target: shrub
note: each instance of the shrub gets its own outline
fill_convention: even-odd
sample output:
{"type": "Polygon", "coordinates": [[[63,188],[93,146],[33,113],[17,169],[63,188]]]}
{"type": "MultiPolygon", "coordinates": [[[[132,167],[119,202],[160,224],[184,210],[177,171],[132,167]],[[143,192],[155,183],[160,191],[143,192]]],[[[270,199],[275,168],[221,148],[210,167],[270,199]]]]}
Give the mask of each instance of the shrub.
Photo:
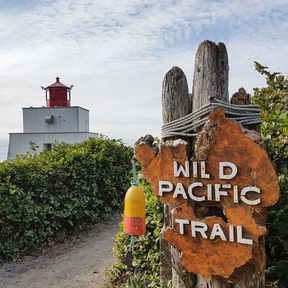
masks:
{"type": "Polygon", "coordinates": [[[260,73],[265,76],[267,87],[261,88],[254,88],[254,95],[253,100],[260,106],[263,123],[260,131],[262,140],[264,140],[271,158],[275,166],[279,176],[280,192],[280,198],[277,204],[269,209],[269,215],[267,223],[269,233],[266,239],[267,263],[267,279],[280,279],[279,283],[279,287],[287,287],[288,279],[288,214],[288,149],[288,79],[278,72],[270,73],[267,68],[255,62],[256,70],[260,73]]]}
{"type": "Polygon", "coordinates": [[[14,160],[0,163],[0,260],[10,259],[18,253],[22,253],[43,243],[68,234],[77,229],[81,229],[83,225],[92,224],[112,214],[122,204],[124,193],[127,189],[128,177],[131,163],[132,149],[123,145],[121,141],[98,138],[92,138],[80,144],[57,144],[52,151],[42,153],[38,156],[33,153],[19,156],[14,160]]]}

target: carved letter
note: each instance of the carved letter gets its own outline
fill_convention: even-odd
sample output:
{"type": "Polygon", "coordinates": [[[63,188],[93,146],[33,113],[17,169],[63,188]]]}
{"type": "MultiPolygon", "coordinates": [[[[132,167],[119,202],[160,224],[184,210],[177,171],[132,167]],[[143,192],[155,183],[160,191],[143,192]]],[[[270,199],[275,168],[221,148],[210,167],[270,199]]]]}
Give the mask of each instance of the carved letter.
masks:
{"type": "Polygon", "coordinates": [[[250,186],[243,188],[241,191],[241,195],[240,197],[243,202],[249,205],[255,205],[260,204],[261,200],[261,198],[259,198],[255,200],[250,200],[245,197],[246,193],[251,192],[255,192],[259,194],[260,194],[260,189],[258,187],[254,186],[250,186]]]}
{"type": "Polygon", "coordinates": [[[200,197],[193,195],[192,190],[196,187],[203,187],[203,183],[199,182],[195,182],[191,184],[188,188],[188,193],[191,199],[195,201],[200,202],[205,201],[205,196],[200,197]]]}
{"type": "Polygon", "coordinates": [[[206,223],[195,221],[191,221],[191,227],[192,237],[196,237],[196,232],[200,232],[200,234],[201,234],[203,238],[207,239],[208,238],[205,232],[208,230],[208,227],[206,223]]]}
{"type": "Polygon", "coordinates": [[[242,228],[242,226],[237,226],[237,242],[240,243],[244,244],[253,245],[253,240],[245,238],[242,237],[243,233],[242,228]]]}
{"type": "Polygon", "coordinates": [[[180,167],[177,167],[178,165],[177,161],[174,161],[174,175],[175,177],[179,177],[181,173],[182,173],[184,177],[190,177],[189,166],[189,161],[185,161],[185,169],[184,166],[180,165],[178,166],[180,167]]]}
{"type": "MultiPolygon", "coordinates": [[[[221,184],[215,184],[215,201],[221,202],[220,201],[220,197],[223,196],[228,196],[228,192],[226,191],[220,190],[221,186],[221,184]]],[[[223,186],[221,187],[226,188],[231,188],[231,185],[229,184],[223,184],[223,186]]]]}
{"type": "Polygon", "coordinates": [[[221,227],[220,224],[216,223],[213,226],[212,233],[211,231],[210,239],[213,240],[216,236],[220,236],[220,237],[223,241],[227,241],[227,240],[221,227]]]}
{"type": "Polygon", "coordinates": [[[171,182],[169,181],[164,181],[160,180],[159,183],[159,196],[163,196],[163,192],[171,192],[173,190],[173,186],[171,182]],[[165,186],[167,187],[162,187],[165,186]]]}
{"type": "Polygon", "coordinates": [[[189,199],[188,198],[185,191],[182,183],[177,183],[177,184],[174,191],[173,198],[177,198],[178,196],[179,195],[183,195],[181,196],[185,199],[189,199]]]}
{"type": "Polygon", "coordinates": [[[175,223],[178,223],[179,225],[179,231],[182,236],[184,233],[184,226],[185,224],[189,224],[189,220],[183,219],[175,219],[175,223]]]}
{"type": "Polygon", "coordinates": [[[230,162],[219,162],[219,179],[233,179],[236,175],[238,171],[237,167],[234,163],[230,162]],[[229,167],[231,169],[231,173],[229,174],[224,174],[225,167],[229,167]]]}

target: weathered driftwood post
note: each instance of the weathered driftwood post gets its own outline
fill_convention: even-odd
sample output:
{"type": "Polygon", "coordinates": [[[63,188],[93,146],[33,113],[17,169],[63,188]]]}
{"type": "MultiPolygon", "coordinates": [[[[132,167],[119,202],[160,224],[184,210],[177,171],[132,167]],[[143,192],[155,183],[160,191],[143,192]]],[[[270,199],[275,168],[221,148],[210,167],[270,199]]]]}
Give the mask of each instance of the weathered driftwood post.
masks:
{"type": "MultiPolygon", "coordinates": [[[[162,88],[162,119],[164,124],[180,118],[196,110],[209,103],[211,96],[224,101],[228,101],[228,74],[229,70],[228,61],[228,57],[225,45],[221,43],[218,45],[209,41],[204,41],[199,47],[196,54],[195,61],[192,96],[189,92],[186,77],[183,71],[177,67],[173,67],[165,76],[162,88]]],[[[162,263],[164,264],[162,268],[165,272],[172,266],[172,286],[176,288],[181,288],[192,287],[193,283],[193,275],[186,274],[185,277],[181,276],[182,269],[179,258],[179,252],[171,245],[171,255],[169,255],[169,244],[163,239],[162,241],[163,245],[160,252],[164,254],[162,263]],[[166,263],[171,258],[172,263],[166,263]]],[[[165,205],[165,226],[171,225],[171,213],[168,205],[165,205]]],[[[183,140],[189,141],[186,137],[182,137],[183,140]]],[[[166,282],[162,277],[164,286],[166,282]]],[[[166,141],[170,141],[169,137],[166,141]]],[[[199,282],[205,282],[201,280],[199,282]]]]}
{"type": "MultiPolygon", "coordinates": [[[[237,106],[216,100],[228,101],[228,57],[224,44],[217,45],[209,41],[205,41],[200,45],[196,55],[192,101],[189,95],[185,76],[181,69],[175,67],[168,72],[163,83],[163,121],[165,125],[162,131],[164,140],[159,147],[153,146],[151,141],[138,141],[135,150],[136,157],[142,167],[142,173],[151,185],[153,191],[165,205],[165,225],[161,236],[170,244],[162,241],[162,257],[166,261],[162,276],[171,277],[174,288],[264,288],[263,272],[265,267],[265,255],[263,238],[266,233],[265,222],[265,208],[278,202],[279,188],[276,172],[265,150],[257,143],[255,133],[242,127],[237,121],[245,125],[259,123],[259,109],[253,105],[245,106],[237,106]],[[195,147],[184,137],[197,137],[195,147]],[[204,106],[213,97],[214,103],[204,106]]],[[[163,281],[164,288],[168,281],[163,281]]]]}
{"type": "MultiPolygon", "coordinates": [[[[192,99],[189,93],[188,85],[186,77],[183,71],[175,66],[167,72],[164,78],[162,86],[162,120],[164,125],[174,120],[178,119],[191,113],[192,109],[192,99]]],[[[161,242],[161,287],[167,287],[169,281],[172,279],[173,287],[186,288],[183,278],[179,275],[182,269],[179,258],[179,252],[164,239],[162,237],[161,242]]],[[[164,204],[164,218],[165,223],[164,230],[172,224],[171,214],[171,210],[168,205],[164,204]]],[[[164,142],[168,142],[172,140],[171,138],[167,138],[164,142]]]]}
{"type": "Polygon", "coordinates": [[[200,44],[196,53],[194,69],[193,86],[192,92],[193,98],[193,111],[194,111],[209,103],[212,96],[220,100],[227,102],[229,98],[228,85],[229,81],[228,77],[229,75],[229,71],[228,56],[226,48],[224,44],[220,43],[217,45],[213,42],[206,40],[200,44]]]}
{"type": "MultiPolygon", "coordinates": [[[[222,43],[216,44],[210,41],[204,41],[200,45],[196,54],[194,70],[193,85],[193,111],[200,108],[204,105],[210,103],[210,97],[214,97],[217,99],[228,102],[229,96],[228,91],[229,73],[228,56],[225,45],[222,43]]],[[[250,264],[249,267],[245,267],[237,276],[239,279],[239,283],[237,287],[242,288],[250,288],[265,287],[263,273],[258,273],[250,264]]],[[[231,284],[227,284],[227,282],[218,277],[204,277],[198,275],[197,288],[220,288],[231,287],[231,284]]],[[[264,254],[265,248],[263,242],[262,247],[264,254]]]]}
{"type": "MultiPolygon", "coordinates": [[[[223,43],[216,44],[210,41],[204,41],[199,46],[195,58],[192,92],[193,98],[193,111],[198,109],[209,103],[211,97],[227,102],[229,98],[229,92],[228,88],[229,84],[229,66],[227,50],[223,43]]],[[[207,278],[197,274],[197,283],[199,288],[223,288],[225,287],[218,278],[212,277],[207,278]]]]}

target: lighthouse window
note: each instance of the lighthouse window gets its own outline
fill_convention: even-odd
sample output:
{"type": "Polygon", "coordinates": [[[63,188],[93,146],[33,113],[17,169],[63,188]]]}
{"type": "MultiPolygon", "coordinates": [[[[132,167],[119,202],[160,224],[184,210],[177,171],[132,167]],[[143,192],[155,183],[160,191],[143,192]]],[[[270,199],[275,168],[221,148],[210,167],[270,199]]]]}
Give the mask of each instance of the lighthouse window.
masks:
{"type": "Polygon", "coordinates": [[[44,143],[43,146],[43,151],[51,151],[52,149],[52,143],[44,143]]]}

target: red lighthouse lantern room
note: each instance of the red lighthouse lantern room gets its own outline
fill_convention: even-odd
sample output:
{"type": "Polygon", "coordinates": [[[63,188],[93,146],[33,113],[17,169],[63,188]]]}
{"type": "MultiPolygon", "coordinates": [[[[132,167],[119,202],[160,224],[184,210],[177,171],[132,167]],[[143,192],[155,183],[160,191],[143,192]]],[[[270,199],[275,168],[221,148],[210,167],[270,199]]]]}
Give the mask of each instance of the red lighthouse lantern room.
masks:
{"type": "Polygon", "coordinates": [[[71,99],[71,90],[73,86],[68,87],[60,82],[59,79],[61,78],[57,77],[56,78],[56,82],[46,87],[46,88],[41,86],[42,89],[46,91],[46,107],[70,107],[71,99]]]}

